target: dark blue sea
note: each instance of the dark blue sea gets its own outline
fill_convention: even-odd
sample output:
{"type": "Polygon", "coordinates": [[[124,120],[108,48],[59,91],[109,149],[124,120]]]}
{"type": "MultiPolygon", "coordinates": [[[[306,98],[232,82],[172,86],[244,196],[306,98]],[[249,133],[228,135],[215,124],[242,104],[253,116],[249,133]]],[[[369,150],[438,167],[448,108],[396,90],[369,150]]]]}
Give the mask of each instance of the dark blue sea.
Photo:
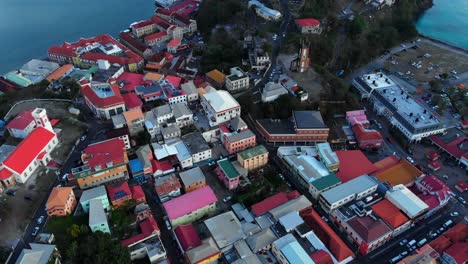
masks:
{"type": "Polygon", "coordinates": [[[32,58],[46,58],[48,47],[54,44],[60,44],[65,41],[72,42],[84,37],[89,37],[103,33],[107,33],[115,37],[122,30],[126,29],[130,23],[151,17],[155,8],[154,2],[150,0],[0,0],[0,75],[16,69],[32,58]]]}
{"type": "Polygon", "coordinates": [[[463,48],[468,50],[468,0],[434,0],[434,6],[425,12],[416,23],[417,30],[423,35],[436,39],[455,46],[463,48]]]}

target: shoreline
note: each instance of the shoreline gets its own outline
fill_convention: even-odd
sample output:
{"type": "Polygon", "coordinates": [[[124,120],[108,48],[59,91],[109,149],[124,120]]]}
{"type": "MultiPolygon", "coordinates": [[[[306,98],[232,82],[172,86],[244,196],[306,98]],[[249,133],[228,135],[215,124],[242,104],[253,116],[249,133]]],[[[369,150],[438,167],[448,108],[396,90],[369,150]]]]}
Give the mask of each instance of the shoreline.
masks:
{"type": "Polygon", "coordinates": [[[468,54],[468,49],[463,48],[446,42],[439,40],[429,36],[427,36],[418,32],[418,35],[422,38],[424,38],[441,45],[443,45],[456,50],[465,53],[467,56],[468,54]]]}

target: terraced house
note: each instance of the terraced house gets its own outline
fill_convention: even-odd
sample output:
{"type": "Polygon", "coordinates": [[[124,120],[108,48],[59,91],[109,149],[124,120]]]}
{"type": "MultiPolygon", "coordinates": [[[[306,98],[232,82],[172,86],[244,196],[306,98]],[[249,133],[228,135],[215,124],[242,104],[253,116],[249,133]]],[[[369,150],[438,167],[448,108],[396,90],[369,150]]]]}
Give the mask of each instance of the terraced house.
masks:
{"type": "Polygon", "coordinates": [[[92,144],[84,149],[81,158],[84,166],[76,167],[71,170],[72,177],[76,179],[77,183],[81,189],[85,189],[101,185],[105,183],[129,179],[127,167],[128,159],[125,148],[125,144],[123,140],[119,138],[112,139],[92,144]]]}

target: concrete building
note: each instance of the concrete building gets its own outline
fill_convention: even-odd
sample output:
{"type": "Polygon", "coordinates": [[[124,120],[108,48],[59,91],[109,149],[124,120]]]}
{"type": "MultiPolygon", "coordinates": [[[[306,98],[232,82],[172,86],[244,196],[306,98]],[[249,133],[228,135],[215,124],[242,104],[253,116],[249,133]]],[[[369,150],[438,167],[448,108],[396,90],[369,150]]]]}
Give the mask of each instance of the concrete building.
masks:
{"type": "Polygon", "coordinates": [[[207,227],[211,235],[215,241],[218,247],[222,252],[226,252],[231,249],[232,249],[235,243],[246,238],[247,237],[242,228],[240,223],[238,219],[232,211],[229,211],[222,214],[215,216],[204,221],[205,226],[207,227]]]}
{"type": "Polygon", "coordinates": [[[129,177],[127,167],[128,159],[125,147],[125,144],[123,140],[119,138],[115,138],[88,145],[83,151],[81,157],[83,164],[82,166],[71,169],[71,176],[76,179],[77,183],[81,189],[85,189],[101,185],[106,183],[119,181],[122,180],[127,180],[129,177]]]}
{"type": "Polygon", "coordinates": [[[52,189],[52,190],[47,201],[46,206],[48,216],[65,216],[73,213],[77,203],[75,195],[72,187],[56,187],[52,189]]]}
{"type": "Polygon", "coordinates": [[[59,68],[60,66],[56,63],[42,60],[32,59],[21,67],[19,70],[20,77],[21,76],[31,81],[31,83],[36,84],[40,82],[59,68]]]}
{"type": "Polygon", "coordinates": [[[91,83],[86,80],[81,81],[81,91],[83,95],[85,103],[94,114],[97,118],[108,120],[112,118],[112,116],[118,115],[126,111],[125,101],[124,100],[120,93],[119,87],[115,84],[103,83],[91,83]]]}
{"type": "Polygon", "coordinates": [[[100,200],[96,199],[94,199],[90,201],[89,210],[89,226],[91,230],[93,233],[97,231],[99,231],[105,233],[110,233],[110,229],[108,223],[106,213],[102,204],[100,200]]]}
{"type": "Polygon", "coordinates": [[[366,175],[362,175],[347,182],[321,193],[319,201],[321,206],[326,212],[330,212],[347,203],[355,200],[359,200],[368,196],[372,194],[376,191],[378,186],[377,182],[373,180],[370,176],[366,175]]]}
{"type": "Polygon", "coordinates": [[[205,186],[206,184],[206,179],[204,174],[200,168],[201,167],[195,167],[195,168],[185,171],[179,173],[179,176],[182,182],[185,194],[190,192],[201,188],[205,186]]]}
{"type": "Polygon", "coordinates": [[[257,146],[250,148],[238,153],[237,156],[237,160],[243,168],[249,171],[255,170],[264,167],[268,162],[269,153],[267,149],[262,145],[257,145],[257,146]]]}
{"type": "Polygon", "coordinates": [[[219,179],[223,182],[225,186],[228,190],[232,190],[236,189],[239,185],[240,181],[240,174],[228,159],[223,159],[218,161],[217,162],[217,166],[218,165],[215,171],[219,179]]]}
{"type": "Polygon", "coordinates": [[[235,93],[243,91],[248,89],[249,87],[249,76],[243,71],[238,67],[234,67],[230,69],[230,75],[226,76],[226,89],[231,93],[235,93]]]}
{"type": "Polygon", "coordinates": [[[126,125],[128,128],[130,135],[133,136],[137,135],[140,132],[144,130],[144,116],[142,110],[138,108],[137,108],[122,113],[123,116],[125,120],[126,125]]]}
{"type": "Polygon", "coordinates": [[[190,104],[190,102],[194,102],[199,100],[199,96],[197,90],[197,89],[192,79],[189,81],[181,85],[181,89],[187,94],[187,100],[190,104]]]}
{"type": "Polygon", "coordinates": [[[256,0],[251,0],[248,2],[248,6],[249,10],[252,6],[255,10],[257,15],[265,19],[266,20],[279,20],[282,16],[280,12],[276,10],[267,7],[262,3],[256,0]]]}
{"type": "Polygon", "coordinates": [[[318,156],[328,169],[328,170],[332,172],[336,172],[338,170],[339,166],[339,159],[336,153],[332,150],[330,145],[327,141],[323,143],[319,143],[315,146],[317,147],[317,152],[318,156]]]}
{"type": "Polygon", "coordinates": [[[384,199],[376,203],[371,206],[373,213],[382,219],[393,231],[392,235],[393,237],[403,232],[411,227],[411,222],[409,218],[405,214],[401,212],[399,208],[392,204],[389,200],[384,199]]]}
{"type": "Polygon", "coordinates": [[[98,187],[93,188],[83,191],[83,192],[80,198],[79,202],[84,212],[87,213],[89,212],[90,202],[93,200],[99,200],[102,204],[102,205],[105,210],[109,210],[110,208],[109,200],[108,199],[106,190],[104,186],[100,186],[98,187]]]}
{"type": "Polygon", "coordinates": [[[221,90],[203,94],[201,97],[201,104],[209,121],[209,125],[212,127],[229,121],[240,115],[241,109],[239,103],[226,91],[221,90]]]}
{"type": "Polygon", "coordinates": [[[206,74],[206,81],[210,83],[213,87],[217,89],[221,89],[224,85],[226,81],[226,75],[223,74],[223,73],[216,69],[215,69],[207,73],[206,74]]]}
{"type": "Polygon", "coordinates": [[[166,123],[169,119],[173,118],[173,112],[171,108],[168,104],[165,104],[152,109],[153,115],[156,117],[158,124],[166,123]]]}
{"type": "Polygon", "coordinates": [[[308,155],[307,149],[302,150],[302,147],[298,147],[296,151],[293,150],[289,151],[286,146],[285,149],[279,148],[277,154],[285,166],[300,185],[311,194],[314,199],[319,199],[320,194],[341,184],[341,180],[333,173],[331,173],[323,163],[317,160],[314,156],[308,155]]]}
{"type": "Polygon", "coordinates": [[[428,211],[429,207],[428,205],[412,192],[405,186],[400,184],[393,187],[386,192],[385,197],[387,199],[398,208],[407,215],[410,219],[414,220],[423,216],[428,211]]]}
{"type": "Polygon", "coordinates": [[[207,142],[204,139],[200,132],[193,132],[182,136],[182,140],[185,145],[189,151],[191,155],[193,160],[192,162],[195,164],[205,160],[211,159],[212,155],[211,149],[207,142]]]}
{"type": "Polygon", "coordinates": [[[36,127],[43,126],[40,122],[44,121],[47,129],[53,131],[45,109],[39,108],[29,110],[25,110],[21,112],[8,122],[6,127],[10,135],[14,137],[23,139],[33,131],[36,127]]]}
{"type": "Polygon", "coordinates": [[[193,122],[193,114],[186,104],[182,103],[179,103],[172,105],[172,110],[176,125],[180,128],[184,127],[189,126],[194,123],[193,122]]]}
{"type": "Polygon", "coordinates": [[[157,177],[154,181],[155,190],[158,195],[158,196],[162,203],[171,199],[171,197],[176,197],[180,196],[181,192],[181,187],[182,187],[178,178],[175,174],[168,174],[170,175],[160,176],[162,177],[157,177]]]}
{"type": "Polygon", "coordinates": [[[235,117],[237,118],[232,119],[230,123],[225,125],[220,125],[220,133],[221,131],[220,139],[227,151],[231,154],[239,152],[256,145],[256,137],[254,133],[249,129],[245,123],[240,117],[235,117]]]}
{"type": "Polygon", "coordinates": [[[261,98],[262,102],[270,102],[274,101],[283,95],[287,95],[288,91],[281,85],[277,83],[272,82],[268,82],[263,89],[261,98]]]}
{"type": "Polygon", "coordinates": [[[207,214],[215,211],[216,209],[217,198],[210,186],[206,186],[201,188],[185,194],[179,197],[173,199],[162,204],[166,212],[171,225],[175,228],[179,225],[191,223],[201,218],[207,214]]]}
{"type": "Polygon", "coordinates": [[[371,73],[355,79],[353,82],[354,87],[360,92],[362,100],[367,98],[373,106],[375,112],[379,115],[383,115],[393,126],[400,130],[403,135],[411,142],[419,142],[422,138],[437,134],[444,132],[446,128],[440,122],[432,113],[432,111],[419,104],[415,99],[389,77],[382,73],[371,73]]]}
{"type": "Polygon", "coordinates": [[[172,123],[171,123],[160,128],[160,131],[163,138],[165,142],[169,140],[179,138],[181,135],[181,130],[176,124],[172,123]]]}
{"type": "Polygon", "coordinates": [[[319,111],[294,111],[292,119],[260,119],[256,120],[256,125],[260,133],[267,142],[274,143],[314,143],[327,141],[329,132],[329,129],[323,121],[322,117],[319,111]]]}
{"type": "Polygon", "coordinates": [[[16,261],[15,264],[46,264],[50,263],[59,264],[61,263],[60,259],[60,255],[55,245],[33,243],[29,243],[30,248],[24,248],[21,252],[16,261]]]}

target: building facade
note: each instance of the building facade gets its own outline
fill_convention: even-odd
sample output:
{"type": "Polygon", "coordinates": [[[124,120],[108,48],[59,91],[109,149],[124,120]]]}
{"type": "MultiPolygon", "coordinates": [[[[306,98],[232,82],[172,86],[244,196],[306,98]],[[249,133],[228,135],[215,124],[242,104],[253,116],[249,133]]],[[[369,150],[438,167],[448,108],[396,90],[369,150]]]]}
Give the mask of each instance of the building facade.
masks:
{"type": "Polygon", "coordinates": [[[75,208],[77,203],[75,195],[72,187],[56,187],[52,189],[52,190],[47,201],[46,206],[48,216],[65,216],[71,214],[75,208]]]}
{"type": "Polygon", "coordinates": [[[254,147],[250,148],[238,153],[237,156],[237,160],[243,168],[249,171],[255,170],[264,167],[268,162],[269,153],[267,149],[262,145],[259,145],[254,147]]]}

